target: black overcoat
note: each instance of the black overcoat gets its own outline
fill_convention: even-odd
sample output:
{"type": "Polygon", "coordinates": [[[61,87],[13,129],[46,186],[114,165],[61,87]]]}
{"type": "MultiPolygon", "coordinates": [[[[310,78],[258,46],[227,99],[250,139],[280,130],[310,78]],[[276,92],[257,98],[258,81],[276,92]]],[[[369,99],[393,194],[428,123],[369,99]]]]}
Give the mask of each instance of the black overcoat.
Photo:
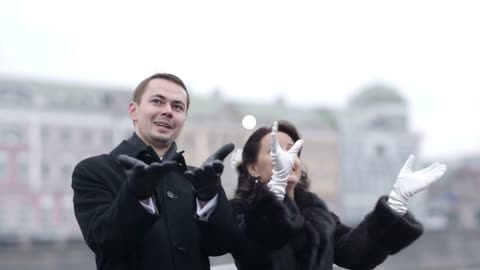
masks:
{"type": "Polygon", "coordinates": [[[74,169],[72,180],[74,211],[86,243],[95,254],[97,269],[108,270],[144,270],[173,269],[178,270],[209,269],[208,256],[221,255],[231,250],[233,242],[230,238],[237,231],[233,213],[223,190],[219,192],[217,206],[207,223],[196,218],[196,203],[192,191],[192,185],[184,175],[186,168],[185,161],[181,153],[177,153],[174,143],[163,158],[178,161],[178,167],[165,175],[157,188],[154,199],[158,214],[149,214],[126,187],[126,174],[116,159],[121,154],[132,156],[149,163],[160,160],[151,147],[147,147],[135,133],[130,139],[124,141],[110,153],[88,158],[80,162],[74,169]]]}

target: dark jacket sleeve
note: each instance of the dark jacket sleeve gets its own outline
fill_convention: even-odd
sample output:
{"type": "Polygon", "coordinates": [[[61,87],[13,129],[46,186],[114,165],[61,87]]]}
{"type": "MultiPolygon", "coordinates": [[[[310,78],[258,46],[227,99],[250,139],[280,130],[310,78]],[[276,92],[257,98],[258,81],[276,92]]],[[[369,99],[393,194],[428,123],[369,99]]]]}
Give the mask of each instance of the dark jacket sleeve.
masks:
{"type": "Polygon", "coordinates": [[[336,222],[335,233],[335,241],[334,262],[339,266],[350,269],[372,269],[384,261],[388,256],[396,253],[409,245],[417,239],[423,232],[423,226],[409,213],[402,216],[391,209],[387,203],[387,197],[383,196],[378,201],[373,211],[367,215],[363,221],[358,226],[353,229],[341,224],[337,216],[332,213],[333,218],[336,222]]]}
{"type": "MultiPolygon", "coordinates": [[[[265,185],[258,185],[249,199],[234,199],[230,202],[235,212],[239,224],[240,238],[239,243],[232,255],[236,260],[240,260],[245,256],[259,256],[264,258],[267,254],[284,246],[290,239],[295,232],[302,227],[304,220],[295,204],[287,196],[283,202],[277,200],[275,196],[269,191],[265,185]]],[[[255,258],[247,258],[251,261],[255,258]]]]}
{"type": "Polygon", "coordinates": [[[229,203],[223,188],[221,188],[218,194],[217,206],[206,222],[197,218],[197,222],[200,232],[201,245],[204,252],[209,256],[219,256],[231,252],[235,244],[238,240],[238,229],[236,219],[232,208],[229,203]]]}
{"type": "Polygon", "coordinates": [[[113,183],[114,179],[108,179],[117,176],[119,168],[115,173],[115,163],[112,158],[111,164],[108,164],[110,157],[105,155],[84,160],[75,167],[72,177],[72,186],[74,193],[73,199],[75,215],[80,226],[83,235],[87,244],[94,252],[107,253],[120,256],[136,248],[138,243],[142,240],[149,229],[158,217],[149,213],[142,207],[137,199],[122,184],[117,191],[113,183]]]}

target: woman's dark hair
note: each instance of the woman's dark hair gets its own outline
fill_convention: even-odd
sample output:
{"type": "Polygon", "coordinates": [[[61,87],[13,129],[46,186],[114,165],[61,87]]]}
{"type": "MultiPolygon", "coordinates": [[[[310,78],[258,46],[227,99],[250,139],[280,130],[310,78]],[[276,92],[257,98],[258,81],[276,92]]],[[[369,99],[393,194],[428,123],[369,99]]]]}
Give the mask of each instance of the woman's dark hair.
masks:
{"type": "MultiPolygon", "coordinates": [[[[271,127],[264,126],[257,129],[247,140],[243,149],[242,156],[242,162],[237,166],[238,178],[237,188],[234,195],[239,198],[246,198],[251,194],[256,185],[257,179],[248,172],[247,166],[257,162],[258,155],[260,148],[260,143],[263,137],[271,132],[271,127]]],[[[282,120],[278,122],[278,131],[286,133],[294,142],[302,138],[293,123],[283,120],[282,120]]],[[[300,181],[295,188],[297,190],[307,191],[310,184],[307,173],[302,169],[300,181]]],[[[299,157],[301,152],[298,152],[299,157]]]]}

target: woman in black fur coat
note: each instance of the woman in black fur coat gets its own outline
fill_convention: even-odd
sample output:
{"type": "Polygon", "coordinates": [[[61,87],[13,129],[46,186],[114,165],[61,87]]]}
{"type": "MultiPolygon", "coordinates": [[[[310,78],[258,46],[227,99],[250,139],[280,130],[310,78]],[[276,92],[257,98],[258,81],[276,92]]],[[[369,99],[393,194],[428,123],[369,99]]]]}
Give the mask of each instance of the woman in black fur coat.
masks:
{"type": "Polygon", "coordinates": [[[303,143],[296,128],[290,122],[282,121],[271,127],[261,127],[250,136],[243,149],[241,161],[236,165],[239,175],[235,198],[230,201],[240,223],[241,239],[232,254],[238,270],[261,270],[299,269],[303,270],[316,269],[321,270],[332,269],[333,264],[349,269],[372,269],[384,261],[388,256],[396,253],[415,241],[423,233],[423,227],[407,210],[408,199],[434,181],[442,176],[446,169],[445,165],[436,163],[420,171],[411,171],[413,156],[410,157],[402,169],[393,190],[388,196],[380,197],[374,208],[357,227],[351,228],[342,224],[337,216],[329,210],[325,203],[316,195],[308,191],[309,181],[307,174],[301,170],[300,152],[303,143]]]}

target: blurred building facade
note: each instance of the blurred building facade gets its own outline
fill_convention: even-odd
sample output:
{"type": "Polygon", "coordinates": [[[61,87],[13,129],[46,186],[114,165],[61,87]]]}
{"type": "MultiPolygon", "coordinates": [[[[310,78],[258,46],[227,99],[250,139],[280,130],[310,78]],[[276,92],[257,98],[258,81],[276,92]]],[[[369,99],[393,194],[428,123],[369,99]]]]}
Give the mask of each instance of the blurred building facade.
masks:
{"type": "MultiPolygon", "coordinates": [[[[342,112],[340,117],[341,135],[342,181],[341,185],[342,203],[344,211],[343,219],[347,222],[353,224],[361,220],[367,213],[371,211],[380,196],[385,195],[391,190],[401,167],[411,153],[416,154],[418,143],[418,137],[409,127],[409,118],[408,105],[404,98],[393,88],[380,84],[375,84],[367,87],[351,98],[347,108],[342,112]]],[[[415,199],[416,202],[410,205],[409,209],[413,211],[416,215],[425,216],[426,212],[426,207],[424,203],[425,194],[418,194],[415,199]]]]}
{"type": "Polygon", "coordinates": [[[480,198],[479,194],[480,188],[480,156],[473,155],[456,160],[445,161],[449,166],[446,175],[429,190],[430,212],[432,227],[440,229],[447,227],[449,228],[472,229],[480,227],[480,198]]]}
{"type": "Polygon", "coordinates": [[[76,163],[85,157],[107,151],[113,143],[125,134],[120,120],[125,117],[119,115],[119,104],[128,102],[128,98],[108,90],[99,91],[89,88],[26,81],[2,80],[0,86],[0,234],[5,238],[15,241],[33,240],[44,241],[77,238],[81,236],[73,214],[71,182],[72,170],[76,163]]]}

